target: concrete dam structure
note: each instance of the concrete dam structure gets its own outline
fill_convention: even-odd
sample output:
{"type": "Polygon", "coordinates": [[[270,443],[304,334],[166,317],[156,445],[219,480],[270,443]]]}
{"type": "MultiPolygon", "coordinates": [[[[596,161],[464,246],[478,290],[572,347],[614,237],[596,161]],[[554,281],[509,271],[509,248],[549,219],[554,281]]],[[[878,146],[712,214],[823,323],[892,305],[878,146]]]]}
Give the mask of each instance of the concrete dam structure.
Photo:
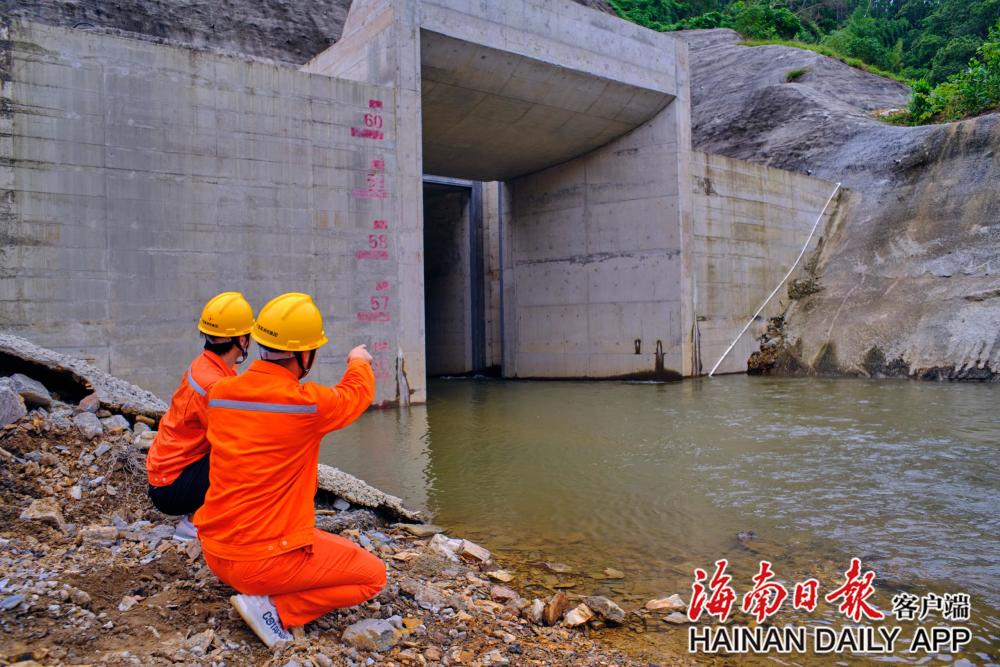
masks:
{"type": "MultiPolygon", "coordinates": [[[[811,236],[834,183],[691,150],[687,47],[683,42],[564,0],[513,0],[497,4],[459,0],[355,0],[339,41],[300,67],[107,32],[64,29],[19,20],[2,28],[0,123],[2,260],[1,327],[74,355],[167,397],[197,346],[192,322],[204,301],[221,290],[242,290],[257,307],[281,291],[308,291],[324,311],[332,344],[321,351],[318,380],[336,382],[346,350],[363,341],[375,355],[378,403],[426,401],[426,377],[498,369],[503,377],[668,379],[700,375],[712,367],[810,240],[815,245],[827,221],[811,236]]],[[[717,372],[745,372],[756,328],[741,338],[717,372]]],[[[760,318],[780,311],[777,298],[760,318]]]]}

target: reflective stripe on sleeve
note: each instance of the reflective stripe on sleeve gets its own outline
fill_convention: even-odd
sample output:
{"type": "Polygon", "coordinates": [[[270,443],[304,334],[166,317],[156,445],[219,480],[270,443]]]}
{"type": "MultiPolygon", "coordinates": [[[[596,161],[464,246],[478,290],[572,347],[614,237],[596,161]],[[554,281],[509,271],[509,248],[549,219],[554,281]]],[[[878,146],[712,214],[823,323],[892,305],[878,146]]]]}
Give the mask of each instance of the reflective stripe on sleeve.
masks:
{"type": "Polygon", "coordinates": [[[205,389],[200,386],[195,380],[193,374],[192,369],[189,368],[187,375],[187,377],[189,384],[195,392],[202,396],[206,395],[205,389]]]}
{"type": "Polygon", "coordinates": [[[282,404],[257,402],[222,399],[211,399],[207,405],[211,408],[235,409],[240,410],[294,414],[308,414],[317,412],[317,405],[313,404],[282,404]]]}

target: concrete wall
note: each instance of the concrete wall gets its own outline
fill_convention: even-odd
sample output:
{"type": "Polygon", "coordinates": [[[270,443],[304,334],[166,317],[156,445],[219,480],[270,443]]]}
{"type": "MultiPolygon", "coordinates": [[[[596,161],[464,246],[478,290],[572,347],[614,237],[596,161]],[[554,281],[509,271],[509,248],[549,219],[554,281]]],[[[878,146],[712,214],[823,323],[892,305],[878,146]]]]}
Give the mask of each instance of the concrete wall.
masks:
{"type": "MultiPolygon", "coordinates": [[[[695,310],[700,372],[708,373],[753,314],[790,268],[807,240],[816,220],[836,185],[824,180],[715,155],[693,152],[691,185],[694,195],[694,231],[692,253],[693,280],[696,292],[695,310]]],[[[755,338],[761,334],[768,318],[781,313],[788,301],[787,290],[782,288],[720,366],[716,373],[742,373],[747,371],[746,359],[758,348],[755,338]]],[[[799,269],[819,240],[829,218],[836,208],[833,201],[820,223],[799,269]]]]}
{"type": "MultiPolygon", "coordinates": [[[[686,46],[672,38],[562,1],[521,0],[502,3],[476,3],[465,0],[359,0],[351,10],[341,41],[306,65],[307,70],[397,86],[397,120],[408,119],[410,108],[422,115],[421,127],[396,128],[402,142],[420,137],[413,168],[453,177],[509,179],[512,203],[505,240],[503,308],[504,374],[523,377],[602,377],[651,372],[658,367],[678,375],[691,368],[682,333],[689,314],[683,252],[691,223],[688,155],[690,143],[686,46]],[[635,356],[633,340],[641,338],[646,351],[635,356]],[[620,219],[628,219],[630,230],[617,230],[620,219]],[[654,359],[658,339],[664,352],[654,359]]],[[[419,209],[400,210],[408,229],[422,225],[419,209]]],[[[398,158],[409,167],[410,147],[401,145],[398,158]]]]}
{"type": "Polygon", "coordinates": [[[666,111],[645,126],[580,159],[510,182],[511,212],[506,225],[504,279],[505,337],[505,375],[513,377],[679,377],[684,372],[682,234],[679,212],[689,206],[690,189],[679,184],[689,182],[684,147],[678,143],[677,117],[666,111]]]}
{"type": "MultiPolygon", "coordinates": [[[[469,327],[483,325],[486,350],[473,349],[476,364],[502,364],[505,375],[519,377],[673,377],[706,371],[792,260],[833,185],[817,180],[690,151],[690,104],[685,45],[667,37],[564,2],[471,3],[464,0],[356,0],[341,42],[299,69],[88,32],[17,24],[4,42],[0,180],[3,184],[0,325],[29,334],[41,343],[89,357],[107,370],[167,395],[199,343],[191,328],[202,302],[220,290],[241,289],[258,306],[282,291],[310,291],[326,313],[333,343],[322,357],[318,378],[333,381],[351,344],[368,342],[376,358],[379,400],[425,401],[425,342],[462,353],[432,362],[432,373],[470,369],[469,327]],[[458,208],[445,200],[425,217],[423,194],[424,151],[447,157],[457,136],[470,150],[440,166],[508,181],[484,188],[482,285],[456,296],[464,268],[446,266],[455,248],[469,248],[468,225],[457,225],[458,208]],[[482,85],[491,89],[491,103],[461,107],[460,128],[425,120],[428,85],[482,85]],[[569,111],[556,136],[544,121],[517,124],[519,149],[490,162],[505,112],[517,106],[526,114],[569,111]],[[449,62],[452,51],[495,59],[490,63],[449,62]],[[577,156],[539,171],[530,171],[553,157],[577,156]],[[594,136],[618,137],[592,151],[594,136]]],[[[721,370],[742,371],[753,342],[747,336],[721,370]]]]}
{"type": "Polygon", "coordinates": [[[194,326],[200,306],[217,291],[243,290],[257,309],[277,293],[294,290],[311,292],[324,312],[331,341],[321,356],[316,377],[334,382],[342,371],[344,354],[354,344],[366,341],[379,357],[377,400],[395,399],[396,319],[371,310],[370,296],[386,294],[393,306],[398,298],[394,228],[373,221],[387,219],[397,197],[392,89],[308,74],[291,68],[82,31],[14,23],[4,41],[3,102],[0,179],[5,205],[0,213],[3,273],[0,277],[0,326],[29,336],[40,344],[90,358],[100,367],[168,398],[185,366],[201,347],[194,326]],[[364,125],[364,114],[378,111],[384,122],[384,140],[376,142],[352,135],[352,128],[364,125]]]}
{"type": "Polygon", "coordinates": [[[503,362],[502,327],[503,315],[501,293],[502,276],[500,242],[503,211],[509,211],[509,189],[503,189],[500,182],[483,183],[482,217],[483,221],[483,287],[484,319],[484,365],[488,368],[500,368],[503,362]]]}
{"type": "Polygon", "coordinates": [[[424,197],[426,364],[428,375],[462,374],[472,369],[472,316],[470,262],[469,208],[470,192],[468,188],[427,188],[424,197]]]}
{"type": "MultiPolygon", "coordinates": [[[[392,88],[395,92],[392,113],[387,115],[393,141],[386,146],[396,154],[396,196],[390,201],[386,216],[393,226],[396,251],[396,285],[398,309],[395,314],[396,350],[396,369],[399,384],[407,387],[405,399],[417,403],[426,401],[426,370],[425,366],[422,184],[423,174],[420,93],[420,57],[418,7],[414,0],[354,0],[340,41],[304,65],[303,71],[392,88]]],[[[385,141],[374,135],[367,140],[377,148],[390,137],[388,130],[385,141]]]]}

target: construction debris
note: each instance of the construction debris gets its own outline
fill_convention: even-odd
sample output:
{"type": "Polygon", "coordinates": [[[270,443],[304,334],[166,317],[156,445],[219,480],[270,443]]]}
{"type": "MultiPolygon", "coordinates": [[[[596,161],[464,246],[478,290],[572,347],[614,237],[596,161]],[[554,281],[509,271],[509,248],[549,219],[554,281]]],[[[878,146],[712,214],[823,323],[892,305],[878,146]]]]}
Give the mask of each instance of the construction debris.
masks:
{"type": "Polygon", "coordinates": [[[404,520],[414,522],[422,520],[420,513],[406,508],[400,498],[385,493],[369,485],[362,480],[331,466],[319,464],[318,485],[320,490],[328,492],[354,505],[372,509],[394,520],[404,520]]]}
{"type": "Polygon", "coordinates": [[[77,402],[86,394],[94,393],[100,407],[132,417],[142,415],[158,420],[166,410],[167,405],[150,392],[115,377],[81,360],[38,346],[23,338],[10,334],[0,334],[0,366],[17,371],[46,386],[48,391],[55,393],[62,399],[77,402]]]}

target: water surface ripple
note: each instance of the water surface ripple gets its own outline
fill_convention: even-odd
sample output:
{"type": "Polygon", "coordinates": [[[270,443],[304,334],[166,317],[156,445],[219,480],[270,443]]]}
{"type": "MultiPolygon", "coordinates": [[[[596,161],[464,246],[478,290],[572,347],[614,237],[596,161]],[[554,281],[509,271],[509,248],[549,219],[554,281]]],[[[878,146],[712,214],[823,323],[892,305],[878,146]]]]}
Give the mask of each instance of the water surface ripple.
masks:
{"type": "Polygon", "coordinates": [[[597,591],[635,605],[653,596],[690,591],[691,570],[725,556],[732,559],[737,590],[744,593],[759,557],[771,557],[778,575],[790,582],[821,570],[824,585],[856,555],[877,571],[886,596],[897,590],[972,593],[978,646],[968,654],[974,662],[995,662],[1000,611],[1000,386],[883,381],[731,377],[658,385],[643,384],[461,380],[431,382],[427,406],[367,413],[355,426],[329,436],[320,458],[429,511],[449,532],[475,540],[528,569],[549,559],[573,565],[581,592],[597,591]],[[627,572],[625,581],[602,581],[599,573],[608,565],[627,572]],[[755,531],[760,547],[736,540],[737,531],[755,531]]]}

